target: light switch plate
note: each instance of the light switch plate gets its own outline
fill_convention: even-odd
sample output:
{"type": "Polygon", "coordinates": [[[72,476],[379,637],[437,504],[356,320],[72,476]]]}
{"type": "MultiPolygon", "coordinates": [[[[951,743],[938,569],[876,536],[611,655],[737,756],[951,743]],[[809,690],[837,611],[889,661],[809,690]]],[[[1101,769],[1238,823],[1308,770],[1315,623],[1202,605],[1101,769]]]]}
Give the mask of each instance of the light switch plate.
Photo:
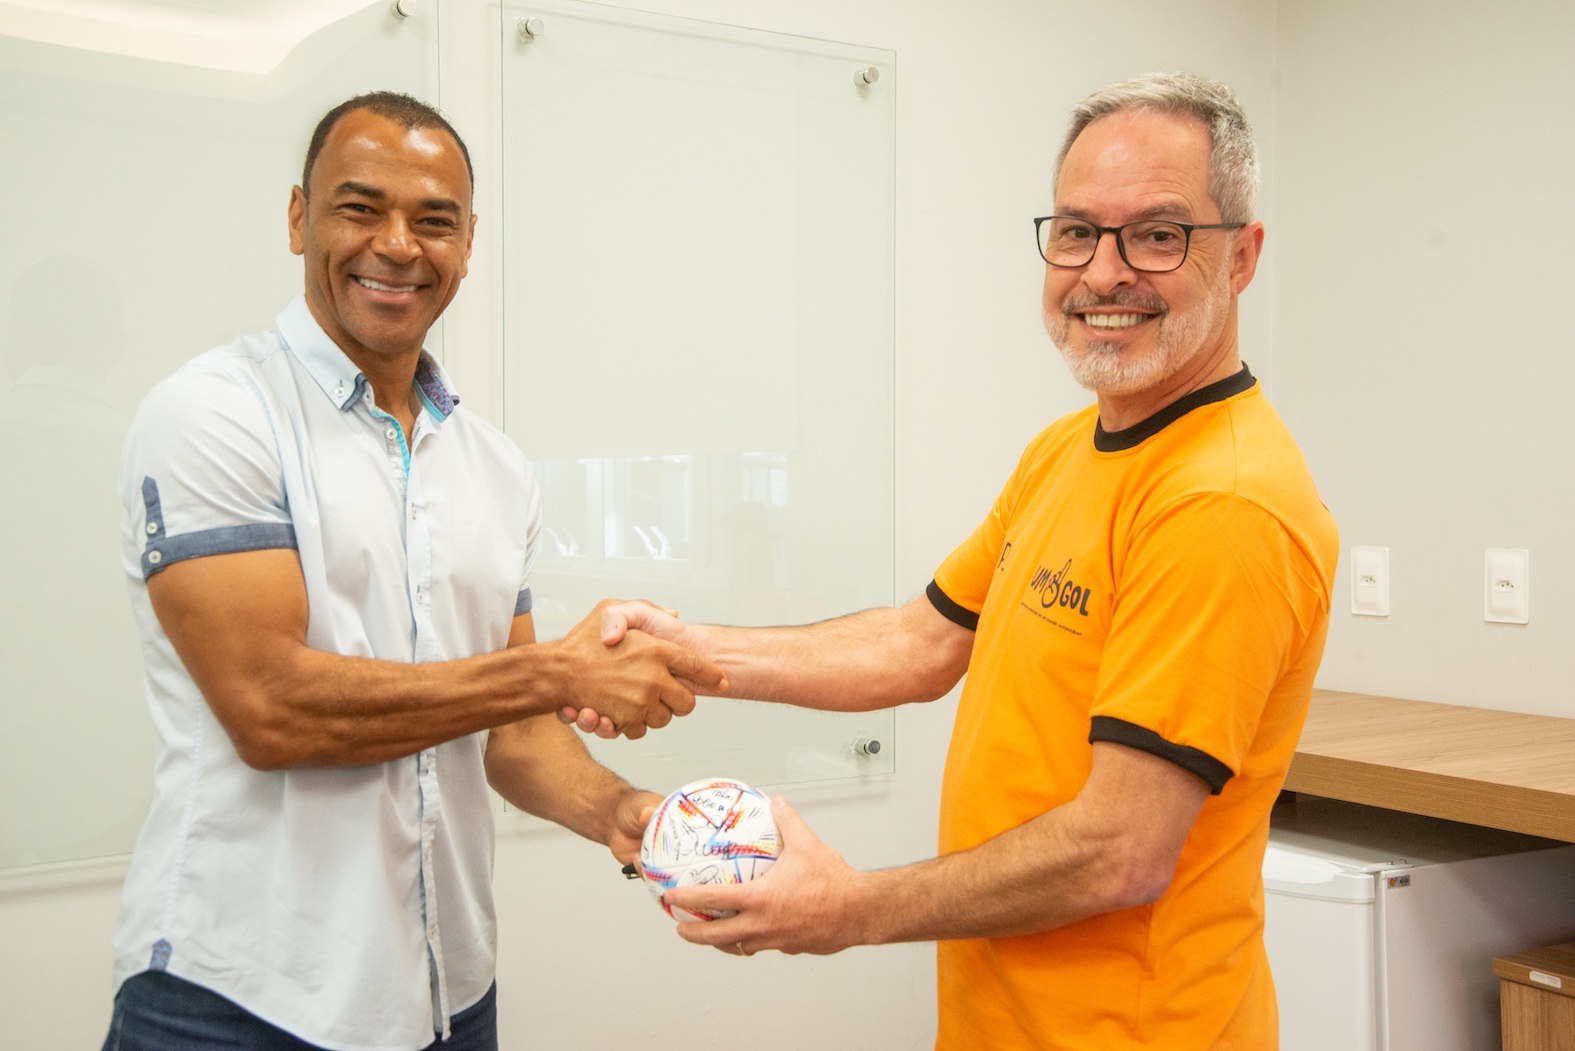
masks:
{"type": "Polygon", "coordinates": [[[1485,556],[1484,599],[1484,619],[1489,622],[1519,624],[1529,623],[1529,549],[1487,549],[1485,556]]]}
{"type": "Polygon", "coordinates": [[[1386,617],[1390,613],[1389,552],[1388,547],[1356,546],[1351,549],[1352,613],[1356,615],[1386,617]]]}

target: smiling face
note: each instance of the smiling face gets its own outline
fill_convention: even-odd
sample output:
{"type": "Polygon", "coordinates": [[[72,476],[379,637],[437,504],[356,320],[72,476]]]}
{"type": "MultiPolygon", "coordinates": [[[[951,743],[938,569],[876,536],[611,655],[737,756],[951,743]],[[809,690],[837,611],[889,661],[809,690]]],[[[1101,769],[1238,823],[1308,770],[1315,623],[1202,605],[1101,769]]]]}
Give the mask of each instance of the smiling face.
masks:
{"type": "Polygon", "coordinates": [[[369,373],[406,357],[412,370],[426,333],[452,299],[466,273],[474,230],[469,173],[456,141],[442,128],[409,128],[363,109],[343,115],[331,130],[311,170],[309,187],[292,189],[288,218],[291,251],[304,257],[306,300],[316,321],[353,362],[369,373]]]}
{"type": "MultiPolygon", "coordinates": [[[[1079,383],[1103,396],[1159,400],[1153,411],[1188,391],[1236,370],[1236,296],[1251,279],[1262,235],[1261,224],[1253,223],[1239,231],[1195,231],[1184,264],[1172,273],[1135,272],[1122,259],[1112,234],[1102,236],[1093,260],[1081,268],[1046,267],[1043,300],[1045,325],[1079,383]]],[[[1055,213],[1113,227],[1144,218],[1202,224],[1221,222],[1220,211],[1208,192],[1211,141],[1207,128],[1195,118],[1131,109],[1094,120],[1079,135],[1064,159],[1058,180],[1055,213]]]]}

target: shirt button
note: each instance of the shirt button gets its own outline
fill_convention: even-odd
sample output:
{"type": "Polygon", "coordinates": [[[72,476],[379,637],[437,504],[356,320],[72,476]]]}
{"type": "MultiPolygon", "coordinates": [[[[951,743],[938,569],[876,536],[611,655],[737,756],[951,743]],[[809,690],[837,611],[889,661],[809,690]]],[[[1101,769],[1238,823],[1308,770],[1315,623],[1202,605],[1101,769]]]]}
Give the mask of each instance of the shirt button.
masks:
{"type": "Polygon", "coordinates": [[[160,527],[158,523],[154,522],[148,522],[146,525],[146,532],[150,535],[154,535],[158,533],[160,527]]]}
{"type": "Polygon", "coordinates": [[[388,439],[392,440],[396,438],[396,432],[394,428],[391,427],[386,430],[385,434],[388,439]]]}
{"type": "Polygon", "coordinates": [[[162,560],[162,553],[156,550],[148,552],[147,558],[150,564],[159,564],[162,560]]]}

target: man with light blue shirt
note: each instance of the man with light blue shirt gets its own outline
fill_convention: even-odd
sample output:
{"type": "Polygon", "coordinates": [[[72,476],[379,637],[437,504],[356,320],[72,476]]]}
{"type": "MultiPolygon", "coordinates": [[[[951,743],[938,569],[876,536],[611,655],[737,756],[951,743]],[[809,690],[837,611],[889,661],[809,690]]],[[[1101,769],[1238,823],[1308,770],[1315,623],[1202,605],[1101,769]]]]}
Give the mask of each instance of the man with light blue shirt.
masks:
{"type": "Polygon", "coordinates": [[[473,236],[472,173],[464,143],[437,112],[409,97],[381,92],[347,101],[320,122],[289,206],[290,249],[305,260],[305,294],[279,314],[276,331],[242,338],[197,357],[147,395],[129,435],[123,462],[124,556],[143,645],[147,696],[160,739],[153,807],[135,848],[115,938],[117,1001],[105,1049],[314,1048],[401,1051],[496,1048],[490,786],[516,805],[605,844],[624,862],[637,851],[646,809],[659,800],[601,768],[551,712],[591,701],[631,738],[692,710],[694,685],[716,689],[721,671],[684,648],[637,635],[610,651],[600,641],[600,608],[560,641],[534,646],[529,579],[539,532],[538,492],[524,455],[497,430],[466,411],[422,341],[465,277],[473,236]]]}

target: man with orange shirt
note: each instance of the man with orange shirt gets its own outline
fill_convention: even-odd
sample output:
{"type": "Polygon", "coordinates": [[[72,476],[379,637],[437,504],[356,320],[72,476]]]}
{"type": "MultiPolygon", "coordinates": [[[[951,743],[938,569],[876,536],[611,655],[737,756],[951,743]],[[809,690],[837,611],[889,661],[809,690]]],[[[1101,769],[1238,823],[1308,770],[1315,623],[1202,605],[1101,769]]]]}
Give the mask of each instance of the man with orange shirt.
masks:
{"type": "MultiPolygon", "coordinates": [[[[1299,450],[1237,353],[1237,297],[1253,278],[1264,235],[1253,214],[1257,165],[1251,131],[1229,88],[1190,74],[1162,74],[1114,85],[1077,107],[1057,168],[1054,215],[1038,219],[1046,326],[1078,381],[1096,393],[1098,403],[1055,422],[1033,440],[984,522],[939,568],[923,599],[815,625],[772,630],[686,625],[640,603],[615,607],[604,623],[609,643],[634,628],[687,644],[725,668],[732,694],[826,709],[861,710],[941,697],[967,672],[945,772],[938,858],[886,871],[858,872],[815,836],[785,801],[773,801],[785,852],[767,877],[741,886],[673,890],[672,904],[739,910],[731,919],[679,926],[682,937],[746,955],[762,949],[826,954],[853,945],[938,939],[940,1048],[1269,1049],[1278,1045],[1277,1009],[1263,944],[1261,866],[1272,804],[1288,770],[1324,644],[1339,541],[1299,450]]],[[[577,711],[581,729],[611,731],[593,710],[577,711]]]]}

